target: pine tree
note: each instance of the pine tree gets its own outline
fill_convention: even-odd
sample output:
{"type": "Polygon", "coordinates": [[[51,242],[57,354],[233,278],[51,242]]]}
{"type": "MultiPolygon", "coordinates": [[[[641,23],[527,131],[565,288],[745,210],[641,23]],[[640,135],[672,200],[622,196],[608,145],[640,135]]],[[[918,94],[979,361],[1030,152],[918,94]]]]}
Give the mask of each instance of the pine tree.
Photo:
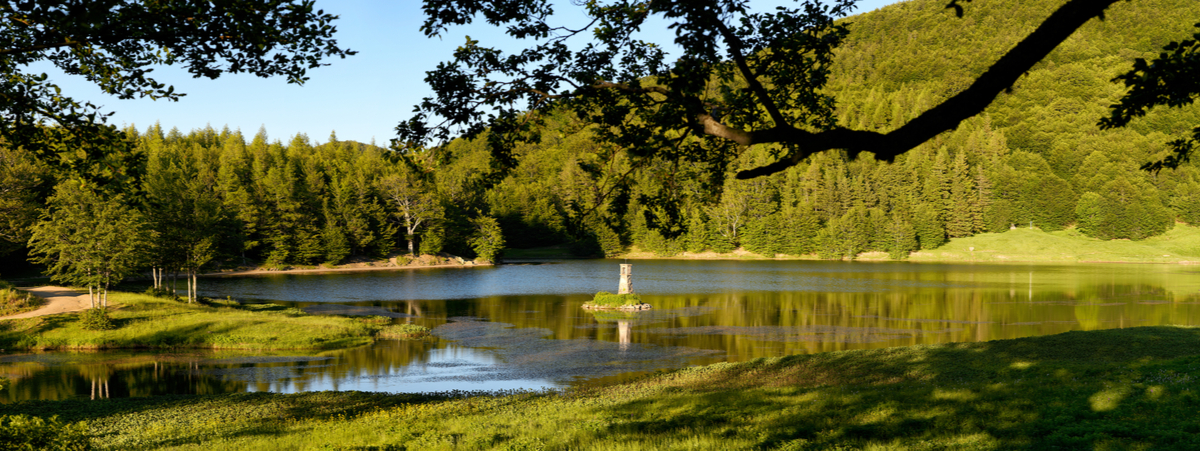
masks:
{"type": "Polygon", "coordinates": [[[907,258],[910,252],[917,250],[919,245],[916,233],[911,222],[900,214],[893,215],[886,228],[887,243],[885,248],[889,255],[894,260],[898,260],[907,258]]]}
{"type": "Polygon", "coordinates": [[[964,152],[960,152],[955,156],[950,175],[951,180],[948,203],[948,213],[946,219],[946,232],[952,238],[971,236],[975,230],[976,214],[977,209],[976,200],[978,196],[973,178],[967,165],[964,152]]]}
{"type": "Polygon", "coordinates": [[[918,237],[919,243],[921,249],[933,249],[943,244],[946,240],[945,229],[934,208],[925,203],[918,203],[915,207],[913,213],[913,225],[918,237]]]}

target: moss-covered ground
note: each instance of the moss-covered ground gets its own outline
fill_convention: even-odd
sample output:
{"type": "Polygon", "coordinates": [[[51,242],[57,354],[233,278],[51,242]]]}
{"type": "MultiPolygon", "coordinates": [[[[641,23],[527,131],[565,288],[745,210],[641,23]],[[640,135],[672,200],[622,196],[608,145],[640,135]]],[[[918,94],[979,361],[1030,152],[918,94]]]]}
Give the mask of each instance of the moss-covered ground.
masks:
{"type": "Polygon", "coordinates": [[[415,450],[534,449],[630,450],[639,449],[966,449],[987,450],[1030,449],[1200,449],[1200,328],[1142,327],[987,342],[906,347],[800,355],[684,369],[652,375],[628,384],[545,393],[392,395],[351,392],[329,392],[282,395],[264,393],[127,399],[25,402],[4,407],[8,414],[59,415],[64,422],[87,421],[95,444],[106,449],[400,449],[415,450]]]}
{"type": "Polygon", "coordinates": [[[230,301],[188,304],[184,302],[142,294],[111,292],[109,314],[115,326],[113,330],[85,330],[80,321],[81,313],[69,313],[32,318],[0,321],[0,348],[7,349],[199,348],[226,349],[326,349],[352,347],[369,344],[382,332],[389,338],[422,335],[420,330],[400,329],[365,318],[309,315],[299,310],[272,304],[253,304],[243,305],[230,301]]]}

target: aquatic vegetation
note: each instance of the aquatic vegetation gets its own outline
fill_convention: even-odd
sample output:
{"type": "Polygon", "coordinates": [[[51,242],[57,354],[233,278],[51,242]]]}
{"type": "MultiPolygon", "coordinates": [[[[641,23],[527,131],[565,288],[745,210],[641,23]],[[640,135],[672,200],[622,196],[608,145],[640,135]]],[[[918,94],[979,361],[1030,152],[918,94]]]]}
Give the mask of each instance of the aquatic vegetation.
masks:
{"type": "Polygon", "coordinates": [[[404,339],[424,337],[430,335],[430,329],[426,327],[414,324],[387,324],[382,326],[380,330],[376,335],[377,338],[390,339],[404,339]]]}

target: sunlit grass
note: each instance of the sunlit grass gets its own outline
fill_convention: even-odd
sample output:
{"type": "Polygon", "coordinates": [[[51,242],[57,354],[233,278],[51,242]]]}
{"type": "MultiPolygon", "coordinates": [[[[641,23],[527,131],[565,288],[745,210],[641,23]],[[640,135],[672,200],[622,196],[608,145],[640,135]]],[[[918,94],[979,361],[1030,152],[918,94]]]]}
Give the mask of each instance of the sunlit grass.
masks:
{"type": "Polygon", "coordinates": [[[45,304],[44,300],[25,292],[16,289],[10,284],[4,281],[0,281],[0,316],[6,316],[13,315],[35,310],[39,308],[45,304]]]}
{"type": "Polygon", "coordinates": [[[1043,232],[1036,229],[1020,228],[1002,233],[989,233],[953,240],[938,248],[914,253],[909,259],[915,261],[978,261],[1001,262],[1005,261],[1042,262],[1136,262],[1153,263],[1200,262],[1200,228],[1178,224],[1173,229],[1162,235],[1139,241],[1121,240],[1100,240],[1084,236],[1074,229],[1052,232],[1043,232]]]}
{"type": "Polygon", "coordinates": [[[238,308],[236,303],[207,305],[186,303],[139,294],[112,292],[110,296],[110,315],[118,328],[111,330],[91,331],[81,328],[78,313],[72,313],[0,322],[0,347],[8,349],[91,349],[153,347],[168,348],[262,349],[322,349],[352,347],[371,343],[382,326],[351,318],[307,315],[301,311],[274,305],[250,305],[238,308]]]}
{"type": "Polygon", "coordinates": [[[27,402],[7,407],[14,413],[60,414],[65,421],[89,420],[95,442],[110,449],[405,449],[412,450],[541,449],[619,450],[652,449],[841,449],[852,450],[927,449],[1197,449],[1200,445],[1200,422],[1195,421],[1200,391],[1200,328],[1144,327],[975,343],[876,349],[792,356],[684,369],[652,375],[623,385],[543,393],[388,395],[352,392],[327,392],[290,395],[248,394],[130,399],[27,402]]]}

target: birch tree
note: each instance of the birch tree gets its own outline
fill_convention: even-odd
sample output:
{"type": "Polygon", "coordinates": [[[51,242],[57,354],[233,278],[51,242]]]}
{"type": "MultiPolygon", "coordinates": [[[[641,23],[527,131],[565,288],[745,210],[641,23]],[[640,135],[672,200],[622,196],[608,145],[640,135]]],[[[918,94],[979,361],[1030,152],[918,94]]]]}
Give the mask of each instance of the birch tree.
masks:
{"type": "Polygon", "coordinates": [[[122,195],[103,196],[77,180],[67,180],[58,185],[49,200],[49,208],[32,228],[30,243],[33,262],[46,265],[52,280],[72,285],[88,287],[92,308],[106,308],[108,304],[107,292],[109,288],[135,272],[146,261],[150,232],[143,215],[139,211],[124,204],[122,195]]]}

